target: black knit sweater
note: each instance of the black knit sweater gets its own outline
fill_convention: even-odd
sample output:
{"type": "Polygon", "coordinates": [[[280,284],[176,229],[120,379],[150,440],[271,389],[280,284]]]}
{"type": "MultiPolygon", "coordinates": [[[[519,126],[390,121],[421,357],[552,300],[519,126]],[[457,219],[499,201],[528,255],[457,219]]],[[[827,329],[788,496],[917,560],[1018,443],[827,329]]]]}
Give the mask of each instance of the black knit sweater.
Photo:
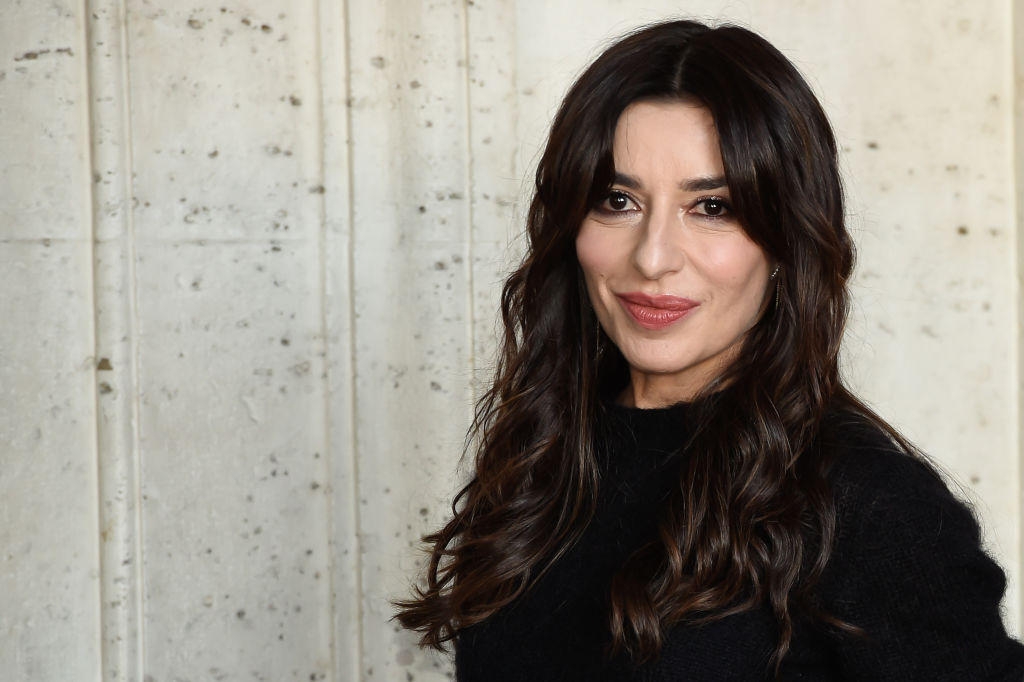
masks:
{"type": "MultiPolygon", "coordinates": [[[[981,550],[977,521],[920,459],[899,452],[878,430],[847,420],[832,430],[838,457],[830,478],[837,498],[838,538],[817,595],[826,612],[866,631],[864,636],[842,634],[826,626],[798,621],[790,650],[782,662],[781,680],[946,681],[1024,681],[1024,646],[1007,636],[998,609],[1005,585],[1003,571],[981,550]]],[[[768,608],[752,610],[701,625],[677,625],[669,630],[660,657],[643,665],[634,665],[625,654],[610,660],[604,653],[608,640],[608,589],[613,575],[630,553],[652,538],[660,509],[674,481],[683,455],[675,454],[687,437],[685,405],[655,411],[609,406],[607,440],[597,448],[602,480],[597,512],[580,539],[526,595],[480,624],[460,631],[456,641],[457,678],[460,682],[649,680],[694,682],[773,680],[770,659],[778,638],[777,624],[768,608]]]]}

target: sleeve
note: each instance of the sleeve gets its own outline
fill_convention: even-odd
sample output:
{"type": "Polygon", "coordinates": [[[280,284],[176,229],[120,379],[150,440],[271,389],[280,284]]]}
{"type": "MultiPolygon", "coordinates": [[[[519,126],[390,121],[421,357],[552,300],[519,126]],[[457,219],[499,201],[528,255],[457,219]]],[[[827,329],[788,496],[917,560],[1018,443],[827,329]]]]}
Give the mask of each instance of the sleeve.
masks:
{"type": "Polygon", "coordinates": [[[861,629],[860,635],[837,631],[832,638],[845,680],[926,680],[930,682],[1024,681],[1024,647],[1006,633],[999,608],[1006,582],[1002,570],[982,549],[978,525],[971,511],[956,499],[928,465],[916,458],[891,452],[866,456],[869,475],[860,477],[860,482],[839,483],[839,535],[823,581],[823,605],[829,614],[861,629]]]}

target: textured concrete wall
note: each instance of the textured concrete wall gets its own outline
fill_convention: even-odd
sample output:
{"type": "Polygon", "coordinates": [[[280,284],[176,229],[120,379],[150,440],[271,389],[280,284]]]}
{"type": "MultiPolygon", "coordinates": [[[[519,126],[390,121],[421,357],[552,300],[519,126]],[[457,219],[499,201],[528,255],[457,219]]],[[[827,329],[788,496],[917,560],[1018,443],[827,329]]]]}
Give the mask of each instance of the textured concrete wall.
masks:
{"type": "MultiPolygon", "coordinates": [[[[391,624],[388,598],[402,594],[419,561],[416,538],[437,525],[457,484],[460,444],[493,347],[497,287],[517,249],[523,199],[547,124],[570,79],[613,34],[678,11],[677,2],[648,2],[641,13],[621,2],[239,0],[186,4],[141,0],[7,0],[0,9],[0,380],[0,444],[0,669],[16,680],[444,680],[450,666],[391,624]]],[[[1015,42],[1009,0],[978,2],[703,1],[688,3],[693,16],[746,23],[763,32],[800,65],[824,99],[842,144],[861,259],[847,355],[850,379],[876,406],[967,485],[985,522],[991,547],[1012,573],[1007,622],[1019,622],[1020,516],[1017,250],[1015,42]]]]}

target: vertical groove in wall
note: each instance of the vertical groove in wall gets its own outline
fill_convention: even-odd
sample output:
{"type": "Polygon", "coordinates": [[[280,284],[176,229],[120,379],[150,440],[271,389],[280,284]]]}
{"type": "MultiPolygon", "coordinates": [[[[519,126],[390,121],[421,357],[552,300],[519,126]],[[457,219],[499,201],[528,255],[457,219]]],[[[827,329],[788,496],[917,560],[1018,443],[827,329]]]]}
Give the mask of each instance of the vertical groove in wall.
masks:
{"type": "MultiPolygon", "coordinates": [[[[94,111],[91,77],[92,73],[92,28],[89,18],[91,9],[89,0],[81,0],[82,32],[82,48],[86,104],[85,139],[88,145],[82,171],[89,176],[93,175],[92,135],[94,111]]],[[[103,680],[107,664],[104,648],[105,611],[104,606],[105,587],[102,581],[102,525],[98,525],[96,534],[97,554],[100,573],[96,583],[97,638],[94,643],[98,655],[100,668],[97,672],[96,680],[103,680]]],[[[91,344],[95,360],[97,344],[96,313],[97,307],[95,229],[95,213],[96,197],[87,192],[87,204],[83,220],[89,220],[90,252],[89,264],[92,287],[90,294],[90,304],[92,313],[91,344]]],[[[97,488],[101,485],[99,409],[99,383],[95,371],[93,377],[93,400],[92,407],[93,425],[92,442],[97,488]]],[[[102,519],[102,491],[96,490],[96,498],[98,502],[97,519],[102,519]]]]}
{"type": "Polygon", "coordinates": [[[131,165],[129,94],[126,31],[126,12],[123,0],[85,0],[88,75],[90,156],[92,175],[92,230],[94,331],[96,374],[96,439],[99,498],[101,678],[107,682],[135,682],[143,678],[141,519],[139,480],[139,454],[137,369],[134,230],[130,205],[132,176],[131,165]]]}
{"type": "MultiPolygon", "coordinates": [[[[1012,373],[1017,382],[1016,399],[1019,491],[1018,498],[1018,519],[1020,519],[1020,502],[1024,497],[1024,403],[1021,399],[1021,393],[1024,389],[1024,302],[1021,295],[1024,278],[1024,241],[1020,232],[1024,227],[1024,137],[1021,130],[1024,119],[1024,13],[1016,2],[1009,2],[1009,9],[1013,58],[1010,71],[1011,85],[1010,91],[1013,95],[1012,119],[1010,129],[1012,138],[1014,198],[1016,228],[1013,232],[1016,244],[1015,254],[1017,321],[1014,338],[1016,342],[1016,371],[1012,373]]],[[[1020,546],[1018,579],[1024,583],[1024,523],[1018,522],[1018,539],[1020,546]]],[[[1024,632],[1024,585],[1018,585],[1018,603],[1014,605],[1019,616],[1020,627],[1024,632]]]]}
{"type": "MultiPolygon", "coordinates": [[[[317,278],[320,309],[320,322],[322,369],[323,440],[324,454],[325,481],[334,481],[333,448],[333,431],[331,417],[331,379],[330,328],[327,302],[329,289],[327,272],[328,226],[326,191],[320,194],[317,252],[317,278]]],[[[336,495],[336,491],[328,495],[326,531],[327,537],[326,547],[330,548],[328,578],[328,640],[330,644],[330,680],[342,680],[338,666],[338,632],[336,627],[338,606],[336,573],[333,565],[336,560],[336,547],[334,541],[337,525],[335,521],[336,495]]],[[[324,45],[329,43],[328,37],[323,35],[329,28],[324,24],[325,10],[322,0],[315,4],[314,10],[317,29],[314,36],[317,71],[318,119],[318,136],[322,141],[319,150],[319,182],[322,187],[327,187],[326,116],[325,75],[331,71],[325,68],[325,58],[324,45]]]]}
{"type": "Polygon", "coordinates": [[[351,431],[348,439],[352,461],[352,486],[349,509],[355,529],[354,563],[356,588],[356,607],[358,622],[355,647],[357,654],[356,668],[361,676],[365,654],[363,588],[363,561],[360,472],[360,453],[358,447],[359,424],[357,417],[357,395],[358,375],[355,300],[355,263],[354,254],[355,230],[354,173],[352,147],[352,78],[351,74],[352,56],[351,17],[348,0],[343,1],[341,34],[344,42],[345,113],[344,118],[345,164],[345,188],[347,195],[346,267],[348,300],[347,315],[349,354],[344,360],[349,364],[345,369],[349,382],[348,418],[351,431]]]}
{"type": "Polygon", "coordinates": [[[460,2],[463,41],[462,52],[464,65],[465,135],[464,139],[465,153],[464,162],[466,207],[465,238],[466,247],[465,268],[467,279],[466,315],[469,345],[468,359],[471,397],[470,414],[471,422],[478,396],[476,376],[478,361],[476,354],[477,343],[475,317],[475,308],[476,296],[474,270],[474,203],[476,196],[474,189],[474,167],[472,130],[473,110],[471,80],[474,67],[472,60],[470,36],[469,3],[460,2]]]}
{"type": "Polygon", "coordinates": [[[125,4],[126,0],[119,0],[119,13],[120,65],[122,89],[121,109],[123,125],[121,155],[124,222],[127,231],[122,237],[123,251],[128,256],[124,268],[129,289],[118,297],[127,304],[128,312],[125,329],[129,347],[130,371],[131,400],[123,414],[131,440],[129,477],[125,480],[131,498],[130,521],[135,522],[131,541],[125,547],[125,553],[131,556],[134,573],[135,598],[134,603],[135,633],[135,681],[142,682],[145,669],[144,569],[143,542],[144,532],[142,498],[142,457],[139,416],[141,412],[142,391],[138,385],[140,370],[137,322],[139,315],[138,291],[136,271],[137,258],[134,216],[132,204],[134,178],[131,83],[129,65],[128,16],[125,4]]]}

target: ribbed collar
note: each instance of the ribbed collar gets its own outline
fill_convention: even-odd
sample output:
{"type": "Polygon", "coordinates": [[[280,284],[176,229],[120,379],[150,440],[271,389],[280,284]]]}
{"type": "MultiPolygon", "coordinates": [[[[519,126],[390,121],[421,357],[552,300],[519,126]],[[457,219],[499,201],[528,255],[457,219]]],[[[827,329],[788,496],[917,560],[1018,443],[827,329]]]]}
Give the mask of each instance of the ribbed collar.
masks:
{"type": "Polygon", "coordinates": [[[681,403],[661,408],[644,408],[628,407],[609,401],[602,404],[602,410],[598,417],[598,437],[605,442],[616,458],[627,457],[632,453],[644,460],[664,461],[665,456],[677,453],[685,446],[692,429],[688,422],[689,404],[681,403]]]}

